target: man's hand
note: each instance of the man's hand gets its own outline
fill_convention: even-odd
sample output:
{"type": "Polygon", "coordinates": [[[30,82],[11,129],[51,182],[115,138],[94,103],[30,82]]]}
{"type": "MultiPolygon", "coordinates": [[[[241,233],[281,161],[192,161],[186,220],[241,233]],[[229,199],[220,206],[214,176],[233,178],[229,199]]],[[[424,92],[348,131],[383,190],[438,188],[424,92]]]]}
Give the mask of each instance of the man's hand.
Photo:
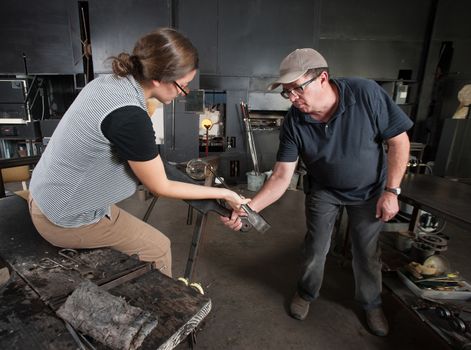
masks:
{"type": "MultiPolygon", "coordinates": [[[[297,165],[297,161],[292,162],[276,162],[273,171],[273,173],[269,179],[258,192],[249,205],[251,209],[258,213],[281,197],[288,187],[297,165]]],[[[233,230],[238,231],[242,227],[242,223],[240,219],[241,216],[248,216],[243,209],[237,209],[232,212],[231,218],[221,217],[220,219],[225,225],[233,230]]]]}
{"type": "Polygon", "coordinates": [[[399,211],[399,207],[397,195],[389,192],[383,192],[378,201],[376,207],[376,218],[380,219],[381,221],[386,222],[392,219],[399,211]]]}
{"type": "Polygon", "coordinates": [[[242,223],[240,217],[248,215],[241,209],[237,210],[233,210],[233,211],[230,218],[226,217],[220,216],[221,221],[225,224],[224,225],[231,229],[235,231],[239,231],[242,227],[242,223]]]}

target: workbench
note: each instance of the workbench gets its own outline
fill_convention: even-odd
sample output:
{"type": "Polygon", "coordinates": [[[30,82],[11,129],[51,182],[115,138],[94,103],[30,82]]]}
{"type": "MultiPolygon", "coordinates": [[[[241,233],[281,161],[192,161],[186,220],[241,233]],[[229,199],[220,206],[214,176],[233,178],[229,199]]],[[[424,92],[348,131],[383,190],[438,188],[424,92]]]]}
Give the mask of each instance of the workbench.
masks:
{"type": "MultiPolygon", "coordinates": [[[[0,288],[0,349],[77,349],[78,345],[73,335],[67,330],[63,321],[54,314],[67,297],[86,278],[78,271],[58,268],[44,269],[39,262],[45,258],[60,262],[59,249],[46,242],[35,229],[30,218],[26,201],[15,195],[0,199],[0,264],[9,266],[12,278],[0,288]]],[[[113,295],[123,297],[129,304],[150,312],[158,317],[158,325],[145,339],[140,349],[173,349],[194,330],[211,309],[211,300],[183,284],[168,277],[153,269],[150,264],[110,249],[80,250],[78,258],[93,267],[92,281],[113,295]]],[[[96,349],[108,348],[88,337],[96,349]]]]}
{"type": "Polygon", "coordinates": [[[399,196],[399,200],[411,205],[414,207],[409,229],[412,231],[417,223],[419,210],[423,210],[461,227],[466,230],[471,231],[471,186],[463,183],[436,176],[420,174],[408,174],[404,178],[401,184],[402,193],[399,196]]]}

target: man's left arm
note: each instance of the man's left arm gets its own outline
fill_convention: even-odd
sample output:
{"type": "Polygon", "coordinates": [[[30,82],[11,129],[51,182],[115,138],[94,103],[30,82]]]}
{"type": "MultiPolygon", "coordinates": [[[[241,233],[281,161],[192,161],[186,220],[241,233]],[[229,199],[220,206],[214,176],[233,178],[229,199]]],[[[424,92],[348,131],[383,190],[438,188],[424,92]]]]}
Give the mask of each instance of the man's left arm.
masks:
{"type": "MultiPolygon", "coordinates": [[[[391,188],[399,188],[409,160],[409,153],[410,145],[408,136],[406,132],[400,134],[387,140],[388,149],[387,160],[387,176],[386,187],[391,188]]],[[[377,203],[376,210],[376,217],[385,222],[389,221],[396,215],[399,210],[398,195],[384,190],[377,203]]]]}

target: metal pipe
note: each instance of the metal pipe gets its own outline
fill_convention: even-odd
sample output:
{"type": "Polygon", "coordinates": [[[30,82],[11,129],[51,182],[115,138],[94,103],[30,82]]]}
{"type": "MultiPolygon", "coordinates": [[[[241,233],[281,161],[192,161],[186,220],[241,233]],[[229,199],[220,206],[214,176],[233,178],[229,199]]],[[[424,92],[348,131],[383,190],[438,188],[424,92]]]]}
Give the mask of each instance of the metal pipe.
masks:
{"type": "Polygon", "coordinates": [[[242,115],[246,130],[247,138],[249,149],[254,167],[254,170],[256,174],[257,175],[261,174],[260,173],[257,154],[256,151],[255,140],[254,142],[253,131],[251,125],[248,107],[244,102],[240,103],[242,115]]]}

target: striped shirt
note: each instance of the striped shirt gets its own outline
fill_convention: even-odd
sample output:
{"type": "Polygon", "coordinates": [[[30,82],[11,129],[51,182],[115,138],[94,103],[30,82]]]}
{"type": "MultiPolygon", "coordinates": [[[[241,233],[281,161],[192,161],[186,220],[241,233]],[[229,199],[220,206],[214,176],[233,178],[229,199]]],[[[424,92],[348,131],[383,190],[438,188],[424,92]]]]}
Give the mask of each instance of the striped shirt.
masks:
{"type": "Polygon", "coordinates": [[[102,134],[101,125],[104,118],[117,109],[126,106],[137,106],[147,112],[143,89],[131,76],[120,78],[113,75],[106,75],[95,79],[85,86],[62,118],[33,173],[30,185],[30,192],[37,205],[46,217],[55,224],[62,227],[77,227],[97,222],[106,215],[110,215],[110,206],[132,195],[136,190],[138,181],[126,161],[120,159],[114,151],[111,142],[102,134]]]}

